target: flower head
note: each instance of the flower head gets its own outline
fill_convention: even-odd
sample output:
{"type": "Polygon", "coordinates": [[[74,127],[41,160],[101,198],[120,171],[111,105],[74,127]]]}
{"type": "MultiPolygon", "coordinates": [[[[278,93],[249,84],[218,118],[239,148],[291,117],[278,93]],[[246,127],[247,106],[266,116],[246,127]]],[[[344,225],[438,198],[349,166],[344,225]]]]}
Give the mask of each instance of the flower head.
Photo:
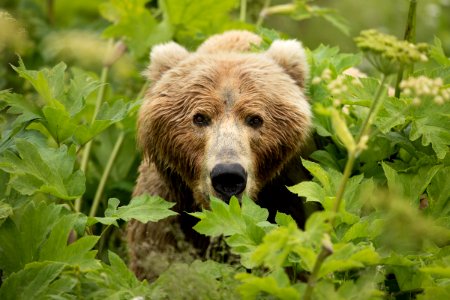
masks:
{"type": "Polygon", "coordinates": [[[416,77],[411,77],[405,80],[400,83],[400,87],[405,95],[413,98],[413,104],[417,105],[421,103],[420,99],[424,97],[431,97],[436,104],[441,105],[445,102],[450,100],[450,88],[444,86],[444,83],[441,77],[435,78],[431,78],[424,76],[420,76],[416,77]]]}
{"type": "Polygon", "coordinates": [[[414,44],[404,40],[399,40],[394,36],[381,33],[372,29],[368,30],[362,31],[359,36],[355,38],[355,42],[360,49],[367,54],[368,58],[375,67],[385,74],[389,74],[394,72],[398,69],[399,65],[409,65],[421,61],[426,61],[428,48],[426,44],[422,43],[418,44],[414,44]]]}

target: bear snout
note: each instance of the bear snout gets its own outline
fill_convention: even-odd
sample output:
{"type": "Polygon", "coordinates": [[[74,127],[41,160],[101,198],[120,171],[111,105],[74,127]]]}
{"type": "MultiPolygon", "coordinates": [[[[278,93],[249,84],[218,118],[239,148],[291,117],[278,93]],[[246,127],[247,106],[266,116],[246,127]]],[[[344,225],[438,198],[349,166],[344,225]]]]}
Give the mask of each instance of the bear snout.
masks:
{"type": "Polygon", "coordinates": [[[236,163],[222,163],[214,166],[210,174],[211,182],[214,189],[218,194],[223,201],[228,202],[232,196],[236,196],[240,194],[245,190],[247,183],[247,173],[244,168],[240,164],[236,163]]]}

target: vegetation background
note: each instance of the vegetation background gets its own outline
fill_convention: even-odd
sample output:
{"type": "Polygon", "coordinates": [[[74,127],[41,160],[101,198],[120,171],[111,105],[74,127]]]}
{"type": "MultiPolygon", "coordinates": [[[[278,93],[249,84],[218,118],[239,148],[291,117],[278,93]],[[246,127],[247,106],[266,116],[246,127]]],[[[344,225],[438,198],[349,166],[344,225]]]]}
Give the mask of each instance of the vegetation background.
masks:
{"type": "Polygon", "coordinates": [[[0,299],[76,299],[80,298],[143,299],[274,299],[380,299],[450,299],[450,98],[449,94],[450,72],[450,0],[311,1],[167,0],[0,0],[0,299]],[[200,221],[195,230],[210,236],[224,235],[232,252],[240,256],[242,262],[238,266],[210,260],[174,265],[154,283],[140,282],[126,268],[126,250],[121,229],[131,217],[144,221],[157,221],[172,214],[170,204],[158,198],[145,196],[130,200],[140,159],[135,140],[136,113],[148,84],[139,73],[147,66],[149,49],[157,43],[174,40],[193,51],[209,35],[233,28],[242,28],[257,32],[264,37],[264,47],[276,38],[297,37],[307,47],[311,71],[309,94],[314,108],[317,151],[303,163],[315,178],[290,188],[308,201],[320,202],[325,211],[313,213],[304,231],[298,229],[288,215],[278,214],[276,224],[268,224],[266,211],[246,199],[240,205],[235,199],[228,205],[212,199],[212,211],[195,212],[200,221]],[[353,65],[367,73],[370,77],[357,79],[341,74],[353,65]],[[373,32],[359,33],[369,27],[398,38],[373,32]]]}

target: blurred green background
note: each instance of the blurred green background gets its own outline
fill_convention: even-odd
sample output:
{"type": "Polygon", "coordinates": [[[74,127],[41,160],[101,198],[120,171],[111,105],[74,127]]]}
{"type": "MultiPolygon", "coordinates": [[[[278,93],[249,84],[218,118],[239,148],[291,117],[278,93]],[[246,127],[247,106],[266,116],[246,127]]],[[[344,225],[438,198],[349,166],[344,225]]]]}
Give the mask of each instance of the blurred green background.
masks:
{"type": "MultiPolygon", "coordinates": [[[[408,10],[409,0],[317,0],[312,3],[322,6],[334,8],[348,21],[350,29],[350,37],[346,35],[322,19],[317,18],[296,22],[279,15],[269,18],[265,24],[268,27],[273,27],[301,39],[309,48],[316,48],[319,44],[338,45],[343,51],[352,52],[357,51],[352,38],[358,35],[361,30],[372,28],[403,38],[408,10]]],[[[450,50],[450,0],[417,0],[417,42],[432,42],[435,36],[439,37],[447,54],[450,50]]],[[[272,1],[272,3],[284,3],[287,1],[272,1]]]]}

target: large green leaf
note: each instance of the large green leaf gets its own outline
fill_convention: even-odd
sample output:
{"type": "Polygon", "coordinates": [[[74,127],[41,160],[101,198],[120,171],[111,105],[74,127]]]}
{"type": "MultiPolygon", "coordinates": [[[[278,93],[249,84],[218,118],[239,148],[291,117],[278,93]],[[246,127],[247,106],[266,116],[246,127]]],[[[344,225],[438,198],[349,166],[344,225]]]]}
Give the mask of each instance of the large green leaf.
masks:
{"type": "Polygon", "coordinates": [[[242,281],[242,285],[237,288],[243,300],[255,299],[259,299],[263,295],[270,295],[277,299],[282,299],[286,300],[295,299],[301,299],[301,292],[293,286],[289,284],[289,280],[286,274],[272,274],[266,277],[259,277],[255,275],[251,274],[244,273],[236,274],[236,278],[241,281],[242,281]]]}
{"type": "Polygon", "coordinates": [[[236,6],[236,0],[225,0],[221,1],[209,0],[200,1],[192,0],[160,0],[159,3],[164,15],[164,23],[174,35],[175,39],[191,46],[193,44],[192,40],[200,35],[217,33],[230,26],[232,23],[229,15],[231,10],[236,6]]]}
{"type": "Polygon", "coordinates": [[[4,300],[10,300],[45,299],[43,298],[49,299],[56,294],[51,293],[52,289],[51,283],[60,275],[64,268],[64,265],[60,263],[52,263],[48,262],[42,263],[35,262],[35,263],[28,264],[26,268],[8,277],[2,285],[0,289],[0,298],[4,300]]]}
{"type": "Polygon", "coordinates": [[[0,226],[0,264],[5,274],[10,274],[23,268],[27,263],[38,260],[39,256],[39,250],[58,220],[61,210],[61,206],[57,206],[53,204],[49,205],[42,203],[35,205],[34,202],[31,202],[17,211],[0,226]]]}
{"type": "Polygon", "coordinates": [[[333,252],[324,262],[321,268],[318,276],[321,277],[337,271],[345,271],[351,269],[362,268],[368,265],[376,265],[380,261],[380,257],[373,247],[374,246],[363,244],[355,245],[351,243],[345,244],[333,244],[333,252]]]}
{"type": "Polygon", "coordinates": [[[70,234],[74,227],[78,217],[76,214],[71,214],[61,217],[55,225],[48,238],[43,244],[40,250],[39,261],[53,261],[65,263],[78,268],[83,272],[94,269],[100,268],[100,262],[95,259],[97,251],[91,250],[100,238],[97,236],[83,236],[67,246],[67,242],[70,234]]]}
{"type": "Polygon", "coordinates": [[[157,196],[149,196],[147,193],[133,198],[128,205],[119,207],[120,200],[113,198],[109,199],[108,203],[108,207],[105,212],[105,218],[99,217],[94,219],[101,223],[110,225],[111,224],[117,225],[116,219],[121,219],[127,221],[135,219],[143,223],[152,222],[156,222],[160,220],[178,214],[170,209],[176,203],[168,202],[157,196]]]}
{"type": "Polygon", "coordinates": [[[110,37],[123,39],[135,57],[140,58],[148,53],[151,46],[155,44],[170,40],[172,36],[172,31],[164,24],[158,24],[157,20],[152,15],[150,11],[146,6],[147,0],[132,0],[128,1],[113,0],[103,3],[100,7],[100,11],[102,16],[113,23],[102,33],[106,37],[110,37]]]}
{"type": "Polygon", "coordinates": [[[210,198],[211,211],[204,210],[203,212],[192,213],[192,215],[200,219],[200,221],[193,228],[200,233],[210,236],[216,236],[221,235],[230,236],[234,234],[238,234],[247,233],[247,225],[252,223],[255,224],[266,221],[268,216],[268,211],[258,206],[245,196],[242,200],[242,210],[236,197],[231,198],[229,205],[222,201],[213,197],[210,198]]]}
{"type": "Polygon", "coordinates": [[[18,155],[8,150],[0,159],[0,168],[11,174],[10,185],[19,192],[26,195],[31,195],[37,192],[42,192],[51,194],[59,198],[68,200],[77,198],[83,194],[85,189],[85,178],[82,172],[73,170],[76,158],[75,147],[68,148],[64,145],[58,149],[46,148],[24,139],[15,139],[18,155]]]}
{"type": "Polygon", "coordinates": [[[269,231],[276,226],[266,221],[268,216],[268,211],[260,207],[247,197],[243,197],[241,208],[236,197],[231,198],[229,205],[222,201],[212,197],[210,201],[211,211],[206,210],[190,214],[201,220],[193,227],[198,232],[210,236],[216,236],[223,235],[227,237],[226,242],[231,248],[231,252],[241,255],[241,263],[247,267],[251,267],[255,264],[250,260],[250,255],[257,245],[261,243],[266,231],[269,231]]]}
{"type": "Polygon", "coordinates": [[[429,200],[429,207],[425,209],[426,213],[431,215],[437,219],[447,219],[447,225],[450,229],[450,167],[446,167],[439,170],[432,180],[430,184],[427,189],[429,200]]]}
{"type": "Polygon", "coordinates": [[[430,183],[433,178],[436,174],[442,167],[442,165],[432,165],[424,166],[420,168],[415,172],[405,173],[400,173],[386,163],[382,163],[383,170],[384,170],[388,185],[390,191],[397,192],[402,196],[409,200],[410,204],[416,207],[420,206],[419,205],[419,200],[420,196],[425,190],[430,183]]]}

